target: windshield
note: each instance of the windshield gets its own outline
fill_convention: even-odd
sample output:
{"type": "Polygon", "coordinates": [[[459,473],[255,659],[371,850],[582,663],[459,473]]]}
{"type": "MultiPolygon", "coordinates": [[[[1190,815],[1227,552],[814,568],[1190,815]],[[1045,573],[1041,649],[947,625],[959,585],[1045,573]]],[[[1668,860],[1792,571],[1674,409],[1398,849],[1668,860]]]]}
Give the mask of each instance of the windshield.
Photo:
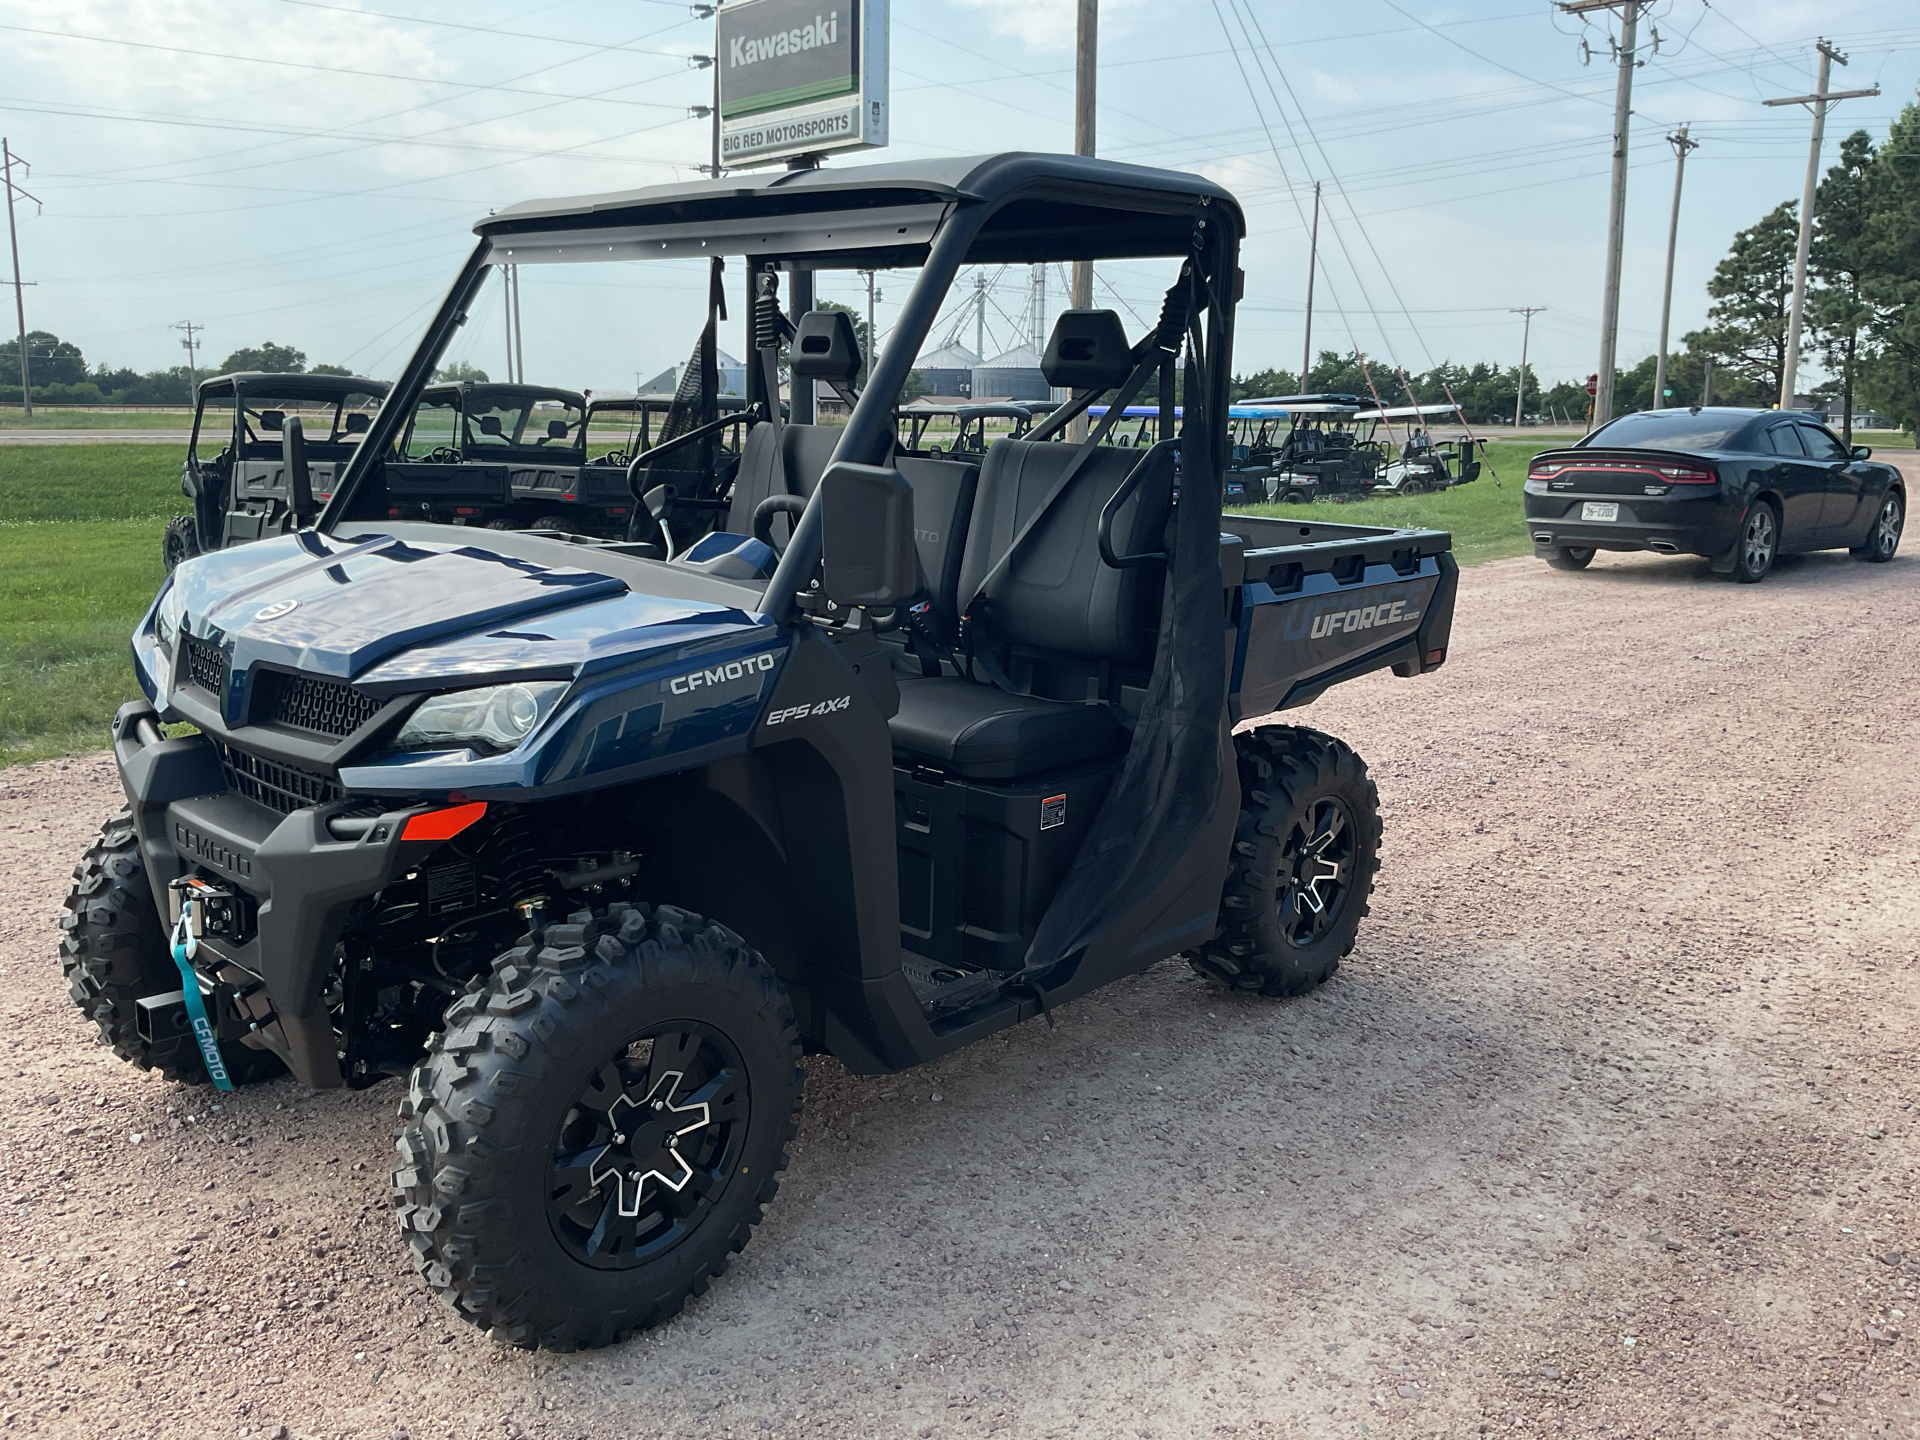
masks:
{"type": "Polygon", "coordinates": [[[1671,449],[1687,451],[1728,449],[1736,433],[1749,423],[1751,416],[1747,414],[1675,411],[1671,412],[1643,412],[1620,417],[1578,442],[1580,448],[1592,446],[1671,449]]]}
{"type": "Polygon", "coordinates": [[[465,444],[470,454],[483,459],[488,452],[537,452],[543,454],[578,449],[584,445],[583,406],[567,399],[491,391],[471,396],[465,419],[465,444]]]}

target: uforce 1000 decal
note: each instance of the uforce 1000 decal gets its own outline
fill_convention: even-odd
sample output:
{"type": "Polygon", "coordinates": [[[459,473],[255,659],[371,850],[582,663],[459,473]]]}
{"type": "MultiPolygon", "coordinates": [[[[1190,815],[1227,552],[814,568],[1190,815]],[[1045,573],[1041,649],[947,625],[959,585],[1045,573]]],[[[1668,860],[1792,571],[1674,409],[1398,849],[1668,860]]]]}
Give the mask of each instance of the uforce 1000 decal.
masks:
{"type": "Polygon", "coordinates": [[[1338,633],[1352,633],[1383,625],[1417,621],[1423,612],[1418,609],[1408,610],[1406,599],[1351,609],[1336,609],[1322,612],[1313,618],[1310,635],[1314,639],[1338,633]]]}

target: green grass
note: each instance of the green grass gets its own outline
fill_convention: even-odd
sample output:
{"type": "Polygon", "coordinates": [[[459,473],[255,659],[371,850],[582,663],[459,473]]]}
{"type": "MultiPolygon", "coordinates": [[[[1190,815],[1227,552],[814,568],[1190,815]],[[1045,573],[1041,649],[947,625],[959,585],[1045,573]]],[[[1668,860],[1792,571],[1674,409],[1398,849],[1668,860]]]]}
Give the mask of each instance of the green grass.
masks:
{"type": "Polygon", "coordinates": [[[178,487],[179,457],[142,445],[0,447],[0,765],[101,748],[106,742],[106,727],[118,705],[139,696],[129,656],[129,636],[161,583],[160,535],[167,518],[185,504],[178,487]]]}
{"type": "Polygon", "coordinates": [[[1464,565],[1531,553],[1532,545],[1525,526],[1521,492],[1528,460],[1553,444],[1496,442],[1489,445],[1480,478],[1464,486],[1420,496],[1379,498],[1338,505],[1266,505],[1246,507],[1247,513],[1297,518],[1309,513],[1317,521],[1448,530],[1453,535],[1453,554],[1464,565]]]}
{"type": "Polygon", "coordinates": [[[29,521],[77,521],[164,518],[184,512],[187,502],[179,487],[183,454],[161,445],[103,443],[67,445],[0,445],[0,525],[29,521]]]}
{"type": "Polygon", "coordinates": [[[104,430],[117,429],[155,430],[168,429],[191,430],[192,411],[139,411],[72,409],[43,409],[36,407],[34,415],[27,417],[17,408],[0,408],[0,429],[104,430]]]}

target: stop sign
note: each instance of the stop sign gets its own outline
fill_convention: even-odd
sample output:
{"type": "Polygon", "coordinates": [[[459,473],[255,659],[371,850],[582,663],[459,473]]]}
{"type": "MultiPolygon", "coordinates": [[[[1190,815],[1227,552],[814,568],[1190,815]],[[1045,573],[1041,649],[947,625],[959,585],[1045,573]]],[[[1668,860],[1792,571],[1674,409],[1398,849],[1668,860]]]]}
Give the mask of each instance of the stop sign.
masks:
{"type": "Polygon", "coordinates": [[[1589,375],[1585,385],[1586,392],[1591,396],[1597,394],[1597,388],[1598,374],[1589,375]]]}

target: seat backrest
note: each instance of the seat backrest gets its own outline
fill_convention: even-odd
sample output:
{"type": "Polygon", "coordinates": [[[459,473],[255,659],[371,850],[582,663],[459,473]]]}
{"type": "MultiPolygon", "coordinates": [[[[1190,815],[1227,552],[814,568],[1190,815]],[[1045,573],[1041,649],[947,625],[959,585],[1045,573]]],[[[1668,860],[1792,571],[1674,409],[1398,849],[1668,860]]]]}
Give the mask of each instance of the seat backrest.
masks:
{"type": "MultiPolygon", "coordinates": [[[[764,421],[750,428],[735,480],[726,529],[735,534],[752,535],[754,510],[769,496],[790,494],[808,499],[816,489],[843,432],[839,427],[793,424],[781,427],[779,451],[775,447],[775,426],[764,421]]],[[[776,536],[783,544],[790,527],[786,518],[777,518],[773,527],[776,536]]]]}
{"type": "Polygon", "coordinates": [[[979,472],[977,463],[902,454],[896,457],[895,466],[913,490],[915,538],[920,562],[932,605],[942,621],[941,633],[952,636],[957,620],[958,587],[979,472]]]}
{"type": "MultiPolygon", "coordinates": [[[[1152,657],[1164,571],[1158,564],[1116,569],[1102,561],[1096,539],[1101,512],[1144,455],[1138,450],[1102,446],[1088,459],[1019,548],[988,592],[984,623],[990,639],[1041,652],[1053,652],[1088,660],[1142,663],[1152,657]]],[[[956,593],[964,607],[1003,554],[1021,526],[1074,458],[1078,445],[1002,439],[989,448],[980,472],[956,593]]],[[[1174,458],[1170,449],[1151,461],[1151,470],[1115,514],[1110,544],[1117,555],[1162,552],[1172,500],[1174,458]]]]}

